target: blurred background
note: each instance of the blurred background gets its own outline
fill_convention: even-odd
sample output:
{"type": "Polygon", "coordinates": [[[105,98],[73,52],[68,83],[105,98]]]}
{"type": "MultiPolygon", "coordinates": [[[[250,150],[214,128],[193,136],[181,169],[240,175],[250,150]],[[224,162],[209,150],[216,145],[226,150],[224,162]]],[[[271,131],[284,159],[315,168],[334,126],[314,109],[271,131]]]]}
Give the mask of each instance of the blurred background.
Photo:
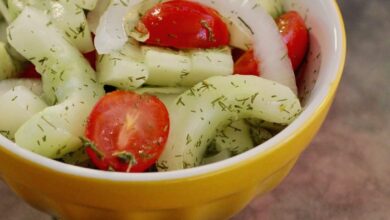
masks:
{"type": "MultiPolygon", "coordinates": [[[[342,220],[390,219],[390,79],[390,1],[386,0],[338,0],[345,19],[348,38],[348,52],[344,75],[333,106],[324,125],[310,147],[305,151],[292,172],[279,187],[264,197],[254,199],[251,204],[232,220],[320,220],[325,219],[342,220]]],[[[33,209],[16,197],[4,183],[0,181],[0,220],[45,220],[49,217],[33,209]]]]}

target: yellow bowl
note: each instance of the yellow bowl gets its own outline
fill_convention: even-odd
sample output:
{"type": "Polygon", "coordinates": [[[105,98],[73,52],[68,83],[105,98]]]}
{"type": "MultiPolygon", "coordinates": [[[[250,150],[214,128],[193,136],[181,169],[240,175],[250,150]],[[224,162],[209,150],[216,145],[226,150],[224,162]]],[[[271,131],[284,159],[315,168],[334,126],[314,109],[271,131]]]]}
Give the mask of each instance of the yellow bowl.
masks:
{"type": "Polygon", "coordinates": [[[0,135],[0,175],[15,192],[31,205],[43,211],[63,219],[163,219],[227,219],[247,205],[254,196],[262,194],[277,186],[288,173],[295,163],[301,153],[310,142],[320,127],[330,107],[342,74],[346,51],[346,39],[343,21],[336,2],[327,0],[290,0],[290,6],[305,16],[307,24],[310,28],[311,42],[311,50],[305,70],[301,76],[300,95],[304,104],[304,111],[291,125],[266,143],[236,157],[213,164],[192,169],[163,173],[152,173],[134,174],[112,173],[82,168],[64,164],[34,154],[19,147],[0,135]]]}

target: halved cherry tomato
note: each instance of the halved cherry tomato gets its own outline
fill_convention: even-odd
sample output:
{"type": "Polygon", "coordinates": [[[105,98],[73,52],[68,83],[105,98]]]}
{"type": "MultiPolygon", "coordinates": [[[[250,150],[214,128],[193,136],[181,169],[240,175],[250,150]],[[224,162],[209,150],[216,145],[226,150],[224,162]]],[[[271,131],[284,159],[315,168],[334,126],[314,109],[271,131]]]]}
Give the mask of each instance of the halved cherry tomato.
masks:
{"type": "Polygon", "coordinates": [[[126,172],[140,172],[144,171],[154,164],[162,152],[164,148],[169,132],[169,119],[168,112],[164,104],[158,98],[148,95],[140,95],[133,92],[125,91],[115,91],[104,96],[96,105],[90,115],[86,128],[85,135],[88,139],[86,151],[92,161],[99,169],[126,172]]]}
{"type": "Polygon", "coordinates": [[[260,64],[258,60],[255,58],[253,49],[251,49],[247,51],[235,62],[234,67],[234,72],[235,74],[246,75],[252,75],[259,76],[259,73],[258,68],[260,64]]]}
{"type": "MultiPolygon", "coordinates": [[[[292,64],[293,68],[295,71],[298,69],[304,58],[308,47],[308,40],[309,42],[308,32],[303,19],[298,13],[294,11],[290,11],[282,15],[275,20],[278,26],[284,42],[286,45],[288,50],[288,54],[292,64]]],[[[249,75],[261,75],[258,70],[258,66],[253,64],[255,61],[253,54],[253,50],[250,50],[240,57],[235,63],[234,69],[236,74],[249,75]]]]}
{"type": "Polygon", "coordinates": [[[156,5],[148,11],[146,13],[142,18],[136,29],[142,33],[149,33],[150,36],[146,43],[152,45],[177,48],[177,49],[198,48],[208,48],[224,46],[229,44],[230,37],[227,26],[223,21],[218,13],[213,9],[194,2],[179,0],[171,0],[173,1],[164,2],[156,5]]]}
{"type": "Polygon", "coordinates": [[[305,57],[308,46],[309,39],[308,32],[303,19],[296,11],[291,11],[282,15],[276,19],[276,22],[282,35],[284,41],[287,46],[288,50],[288,54],[293,66],[294,70],[297,70],[305,57]]]}

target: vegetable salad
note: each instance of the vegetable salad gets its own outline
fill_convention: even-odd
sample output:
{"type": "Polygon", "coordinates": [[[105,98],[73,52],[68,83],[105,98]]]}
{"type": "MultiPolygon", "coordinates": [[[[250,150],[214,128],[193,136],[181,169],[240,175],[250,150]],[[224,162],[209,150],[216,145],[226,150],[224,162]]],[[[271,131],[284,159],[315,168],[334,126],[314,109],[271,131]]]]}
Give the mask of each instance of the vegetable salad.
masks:
{"type": "Polygon", "coordinates": [[[125,172],[167,171],[190,168],[223,160],[244,152],[270,139],[294,120],[302,110],[298,96],[295,76],[305,57],[308,47],[308,31],[301,16],[296,11],[284,11],[283,0],[230,0],[226,1],[200,0],[0,0],[0,133],[20,146],[43,156],[71,164],[112,171],[125,172]]]}

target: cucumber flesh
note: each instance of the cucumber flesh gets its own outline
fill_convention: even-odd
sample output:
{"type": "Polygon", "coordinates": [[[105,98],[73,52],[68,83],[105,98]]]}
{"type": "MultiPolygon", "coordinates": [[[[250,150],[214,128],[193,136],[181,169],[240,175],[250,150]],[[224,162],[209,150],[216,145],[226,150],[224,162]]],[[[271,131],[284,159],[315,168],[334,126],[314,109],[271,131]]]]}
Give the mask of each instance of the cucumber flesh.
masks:
{"type": "Polygon", "coordinates": [[[190,50],[189,53],[191,59],[191,63],[192,67],[190,73],[184,76],[179,84],[183,86],[192,86],[201,81],[213,76],[223,76],[232,75],[234,66],[234,64],[230,47],[221,47],[223,48],[209,49],[190,50]]]}
{"type": "Polygon", "coordinates": [[[11,57],[10,56],[7,51],[4,43],[2,42],[0,42],[0,80],[6,79],[8,78],[15,77],[16,75],[16,69],[11,57]]]}
{"type": "MultiPolygon", "coordinates": [[[[92,51],[94,48],[89,28],[87,22],[85,14],[82,8],[78,7],[73,1],[65,0],[59,0],[55,1],[49,0],[8,0],[8,4],[13,18],[15,18],[22,12],[24,8],[29,7],[33,7],[50,16],[54,24],[63,31],[65,37],[83,53],[92,51]]],[[[47,24],[50,25],[51,21],[47,24]]]]}
{"type": "Polygon", "coordinates": [[[118,88],[126,90],[133,89],[137,88],[141,86],[147,81],[149,74],[148,70],[146,66],[140,59],[142,56],[142,54],[138,44],[133,42],[132,44],[128,43],[124,47],[121,51],[103,55],[100,55],[97,64],[97,77],[99,82],[103,84],[108,85],[114,86],[118,88]]]}
{"type": "Polygon", "coordinates": [[[97,3],[99,0],[72,0],[73,3],[79,7],[83,9],[89,10],[93,10],[96,7],[97,3]]]}
{"type": "Polygon", "coordinates": [[[180,169],[194,167],[200,164],[207,147],[214,138],[219,127],[225,126],[231,121],[246,118],[257,118],[272,122],[290,124],[301,111],[301,107],[298,99],[294,93],[286,86],[259,77],[251,76],[234,75],[225,77],[220,76],[210,78],[198,84],[177,98],[174,105],[171,110],[171,114],[176,116],[171,118],[171,128],[165,149],[158,161],[157,166],[161,171],[175,170],[180,169]]]}
{"type": "Polygon", "coordinates": [[[230,48],[227,47],[214,49],[200,50],[176,51],[171,49],[143,46],[142,48],[145,58],[145,63],[149,71],[149,78],[145,84],[157,86],[192,86],[201,81],[213,76],[220,75],[231,75],[233,72],[233,60],[231,54],[230,48]]]}
{"type": "Polygon", "coordinates": [[[203,158],[201,164],[204,165],[205,165],[221,161],[229,158],[233,156],[229,150],[225,149],[212,156],[206,157],[203,158]]]}
{"type": "Polygon", "coordinates": [[[271,15],[274,19],[280,16],[284,11],[283,4],[284,0],[257,0],[258,3],[271,15]]]}
{"type": "Polygon", "coordinates": [[[148,68],[149,72],[149,77],[146,83],[149,85],[160,86],[178,86],[183,77],[191,72],[191,60],[189,54],[183,51],[175,51],[170,49],[145,46],[142,47],[145,59],[145,63],[148,68]]]}
{"type": "Polygon", "coordinates": [[[223,129],[217,132],[215,139],[215,143],[218,149],[227,150],[234,156],[242,153],[254,147],[254,143],[251,136],[250,127],[245,121],[246,120],[241,119],[233,122],[223,129]]]}
{"type": "Polygon", "coordinates": [[[0,96],[0,103],[3,105],[0,109],[0,130],[3,135],[10,139],[14,139],[14,135],[19,127],[28,120],[34,115],[42,110],[47,107],[46,103],[42,100],[28,88],[21,86],[16,86],[10,90],[0,96]]]}
{"type": "Polygon", "coordinates": [[[17,86],[22,86],[27,88],[35,94],[35,95],[40,96],[41,96],[43,92],[41,80],[37,79],[25,79],[19,78],[21,79],[11,79],[1,80],[0,83],[0,95],[1,95],[8,91],[17,86]]]}

